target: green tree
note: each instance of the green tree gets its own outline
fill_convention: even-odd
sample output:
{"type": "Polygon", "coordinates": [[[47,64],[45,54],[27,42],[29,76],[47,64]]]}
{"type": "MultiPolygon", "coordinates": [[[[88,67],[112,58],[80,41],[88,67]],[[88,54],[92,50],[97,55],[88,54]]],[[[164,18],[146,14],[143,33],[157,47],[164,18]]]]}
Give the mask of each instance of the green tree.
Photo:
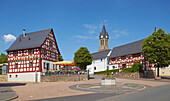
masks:
{"type": "Polygon", "coordinates": [[[3,53],[1,53],[0,58],[0,63],[7,63],[7,55],[6,55],[3,53]]]}
{"type": "Polygon", "coordinates": [[[61,55],[59,55],[59,61],[63,61],[63,59],[61,55]]]}
{"type": "Polygon", "coordinates": [[[155,67],[157,67],[157,75],[159,78],[159,68],[168,66],[169,64],[170,66],[170,34],[166,34],[162,29],[159,29],[159,30],[152,33],[152,35],[151,35],[143,41],[142,45],[142,49],[144,53],[144,55],[149,63],[151,63],[155,64],[155,67]]]}
{"type": "Polygon", "coordinates": [[[86,47],[80,47],[80,49],[76,52],[74,54],[74,63],[78,65],[76,66],[78,66],[83,70],[85,70],[86,66],[91,64],[93,59],[92,55],[90,53],[86,47]]]}

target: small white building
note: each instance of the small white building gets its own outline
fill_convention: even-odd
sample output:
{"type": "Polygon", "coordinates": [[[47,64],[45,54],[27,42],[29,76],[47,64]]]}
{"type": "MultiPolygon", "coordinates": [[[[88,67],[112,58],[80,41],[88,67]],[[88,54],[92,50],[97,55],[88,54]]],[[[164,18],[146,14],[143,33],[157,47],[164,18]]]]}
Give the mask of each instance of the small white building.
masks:
{"type": "Polygon", "coordinates": [[[109,50],[98,52],[92,54],[93,58],[92,64],[87,66],[87,70],[89,70],[89,74],[94,74],[94,72],[96,72],[103,71],[107,69],[109,57],[111,53],[111,52],[110,48],[109,50]]]}

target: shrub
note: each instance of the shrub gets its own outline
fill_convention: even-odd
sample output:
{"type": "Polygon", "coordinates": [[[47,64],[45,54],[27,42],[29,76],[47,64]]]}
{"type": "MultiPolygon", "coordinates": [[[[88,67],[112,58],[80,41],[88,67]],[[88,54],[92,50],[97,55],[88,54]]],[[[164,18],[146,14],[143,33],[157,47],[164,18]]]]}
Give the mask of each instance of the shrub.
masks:
{"type": "Polygon", "coordinates": [[[107,68],[106,73],[108,77],[110,73],[109,71],[109,67],[107,65],[107,68]]]}
{"type": "Polygon", "coordinates": [[[133,73],[134,72],[143,72],[142,68],[143,68],[142,64],[138,63],[134,63],[132,66],[133,73]]]}
{"type": "MultiPolygon", "coordinates": [[[[114,73],[119,72],[119,69],[114,69],[112,70],[108,70],[109,74],[112,72],[114,73]]],[[[99,72],[94,72],[94,74],[106,74],[106,71],[101,71],[99,72]]]]}
{"type": "Polygon", "coordinates": [[[134,63],[131,68],[123,68],[123,72],[125,73],[138,72],[143,72],[142,67],[143,69],[142,64],[138,63],[134,63]]]}
{"type": "Polygon", "coordinates": [[[94,74],[106,74],[106,71],[101,71],[99,72],[94,72],[94,74]]]}
{"type": "Polygon", "coordinates": [[[55,70],[55,72],[60,72],[60,70],[55,70]]]}
{"type": "Polygon", "coordinates": [[[125,73],[129,73],[133,72],[133,69],[131,68],[123,68],[123,72],[125,73]]]}
{"type": "Polygon", "coordinates": [[[79,70],[73,70],[73,72],[77,72],[79,70]]]}
{"type": "Polygon", "coordinates": [[[119,69],[111,69],[113,70],[109,70],[109,71],[114,73],[119,72],[119,69]]]}
{"type": "Polygon", "coordinates": [[[0,74],[2,74],[2,71],[0,71],[0,74]]]}

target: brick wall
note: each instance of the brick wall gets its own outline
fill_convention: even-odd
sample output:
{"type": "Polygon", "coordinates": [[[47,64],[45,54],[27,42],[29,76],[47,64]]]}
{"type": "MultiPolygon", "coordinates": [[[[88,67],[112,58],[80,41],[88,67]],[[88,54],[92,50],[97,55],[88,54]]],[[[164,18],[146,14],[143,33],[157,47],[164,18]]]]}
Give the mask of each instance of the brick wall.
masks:
{"type": "Polygon", "coordinates": [[[66,81],[84,81],[88,80],[88,75],[42,75],[41,78],[41,82],[53,82],[66,81]]]}
{"type": "Polygon", "coordinates": [[[0,75],[0,82],[4,82],[7,81],[7,75],[0,75]]]}

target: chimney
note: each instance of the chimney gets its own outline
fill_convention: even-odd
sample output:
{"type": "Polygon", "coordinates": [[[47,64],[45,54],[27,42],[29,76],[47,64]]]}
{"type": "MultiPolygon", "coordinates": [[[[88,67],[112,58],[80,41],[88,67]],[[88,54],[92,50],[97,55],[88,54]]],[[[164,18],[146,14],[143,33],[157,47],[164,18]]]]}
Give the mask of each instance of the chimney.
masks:
{"type": "Polygon", "coordinates": [[[155,25],[155,33],[157,31],[157,27],[155,25]]]}
{"type": "Polygon", "coordinates": [[[26,36],[25,29],[23,29],[23,37],[25,37],[26,36]]]}

